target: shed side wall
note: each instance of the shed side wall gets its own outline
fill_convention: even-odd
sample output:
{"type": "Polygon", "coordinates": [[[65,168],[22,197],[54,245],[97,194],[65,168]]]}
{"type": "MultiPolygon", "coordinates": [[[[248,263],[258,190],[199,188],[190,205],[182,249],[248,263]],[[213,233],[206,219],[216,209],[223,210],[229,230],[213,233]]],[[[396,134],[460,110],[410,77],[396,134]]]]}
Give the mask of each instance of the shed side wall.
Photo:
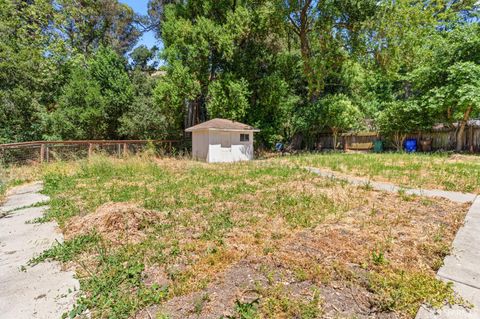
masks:
{"type": "Polygon", "coordinates": [[[192,154],[193,158],[197,160],[206,161],[208,160],[209,140],[209,136],[208,131],[202,131],[194,131],[192,134],[192,154]]]}

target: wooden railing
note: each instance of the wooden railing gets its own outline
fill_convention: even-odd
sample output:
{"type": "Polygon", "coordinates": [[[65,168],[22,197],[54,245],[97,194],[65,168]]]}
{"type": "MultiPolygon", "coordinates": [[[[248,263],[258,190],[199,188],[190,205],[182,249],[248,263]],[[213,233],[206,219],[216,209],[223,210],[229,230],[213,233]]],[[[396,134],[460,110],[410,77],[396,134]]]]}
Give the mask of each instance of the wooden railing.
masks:
{"type": "Polygon", "coordinates": [[[148,144],[157,151],[166,154],[171,154],[179,150],[184,151],[186,149],[184,141],[174,140],[82,140],[80,141],[36,141],[4,144],[0,144],[0,163],[7,164],[17,163],[21,164],[33,162],[48,162],[54,160],[83,158],[88,157],[97,152],[105,153],[109,155],[122,156],[129,154],[134,154],[146,149],[148,144]]]}

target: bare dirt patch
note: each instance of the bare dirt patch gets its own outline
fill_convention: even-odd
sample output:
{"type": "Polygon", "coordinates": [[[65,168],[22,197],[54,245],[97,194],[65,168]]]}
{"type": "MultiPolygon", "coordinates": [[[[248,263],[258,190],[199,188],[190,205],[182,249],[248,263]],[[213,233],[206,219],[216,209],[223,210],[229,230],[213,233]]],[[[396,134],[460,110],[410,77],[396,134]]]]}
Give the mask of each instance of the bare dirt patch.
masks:
{"type": "Polygon", "coordinates": [[[215,284],[210,285],[204,290],[173,298],[161,307],[160,311],[168,314],[171,319],[183,319],[206,318],[217,319],[223,316],[232,316],[234,307],[236,301],[246,302],[250,302],[260,297],[259,296],[256,286],[266,284],[266,278],[262,275],[258,269],[258,265],[248,263],[247,261],[242,261],[226,269],[219,277],[215,284]]]}

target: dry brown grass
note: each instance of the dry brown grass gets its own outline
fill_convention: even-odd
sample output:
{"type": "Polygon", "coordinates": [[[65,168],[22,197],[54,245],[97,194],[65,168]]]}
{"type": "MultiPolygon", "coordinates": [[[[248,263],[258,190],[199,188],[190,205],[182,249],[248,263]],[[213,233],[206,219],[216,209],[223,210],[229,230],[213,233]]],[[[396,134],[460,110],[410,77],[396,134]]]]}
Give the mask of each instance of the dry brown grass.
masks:
{"type": "MultiPolygon", "coordinates": [[[[51,196],[58,201],[57,211],[70,207],[64,200],[71,197],[75,202],[77,216],[67,221],[64,230],[68,238],[96,230],[111,246],[109,250],[123,258],[140,262],[146,266],[141,275],[146,286],[158,285],[169,287],[165,300],[142,310],[135,308],[136,317],[140,318],[165,312],[172,318],[218,318],[223,315],[238,315],[238,305],[258,300],[254,306],[257,318],[305,318],[346,316],[362,318],[391,318],[412,317],[421,302],[443,302],[443,296],[450,301],[447,287],[436,285],[435,272],[448,252],[455,233],[462,223],[468,207],[440,199],[429,199],[401,194],[389,194],[326,179],[275,161],[214,165],[179,160],[134,158],[130,159],[95,159],[75,172],[64,170],[61,175],[49,175],[48,180],[57,181],[64,179],[69,188],[56,185],[61,191],[51,196]],[[420,294],[412,294],[418,287],[402,287],[401,277],[402,273],[410,284],[420,277],[432,289],[420,294]],[[391,298],[391,291],[401,294],[396,305],[391,298]],[[438,299],[429,300],[431,291],[438,299]],[[117,200],[125,203],[113,204],[117,200]]],[[[103,269],[98,259],[92,258],[92,254],[77,257],[91,269],[103,269]]],[[[108,316],[110,303],[104,308],[94,309],[94,314],[108,316]]],[[[132,291],[122,290],[119,295],[130,296],[132,291]]],[[[82,276],[88,277],[88,272],[79,270],[82,276]]]]}
{"type": "MultiPolygon", "coordinates": [[[[258,275],[259,266],[270,269],[273,277],[270,284],[263,284],[263,289],[257,291],[257,296],[265,301],[261,307],[268,314],[269,286],[285,282],[289,285],[305,281],[309,283],[303,294],[308,294],[312,288],[328,291],[328,287],[337,286],[335,298],[346,298],[353,304],[359,304],[364,311],[382,314],[377,296],[369,291],[368,272],[383,273],[384,269],[408,272],[419,272],[433,278],[444,257],[457,230],[461,225],[468,205],[460,205],[441,199],[428,200],[418,197],[407,197],[328,182],[317,177],[309,180],[289,181],[263,188],[254,194],[246,194],[234,202],[229,201],[214,203],[213,210],[217,212],[228,210],[235,225],[224,236],[221,255],[228,258],[220,258],[204,267],[206,259],[202,258],[186,268],[183,273],[189,278],[180,285],[172,282],[177,297],[167,303],[166,310],[175,318],[192,318],[196,315],[191,308],[202,293],[209,295],[218,286],[238,262],[245,263],[258,270],[252,272],[250,276],[267,278],[268,274],[258,275]],[[338,211],[334,214],[322,213],[324,209],[314,210],[318,215],[310,217],[309,228],[293,226],[281,211],[272,212],[270,204],[280,194],[311,196],[318,199],[329,198],[334,202],[338,211]],[[376,265],[372,259],[372,254],[383,254],[386,264],[376,265]],[[176,306],[184,311],[172,311],[176,306]],[[352,288],[356,295],[351,297],[352,288]]],[[[195,222],[196,228],[189,228],[183,244],[198,245],[200,233],[208,224],[188,214],[195,222]]],[[[201,312],[201,318],[213,318],[226,309],[216,298],[209,298],[201,312]]],[[[228,304],[233,307],[235,301],[243,298],[244,285],[253,289],[250,282],[229,285],[223,293],[229,292],[228,304]]],[[[407,310],[390,316],[409,316],[411,312],[407,310]]],[[[345,308],[342,315],[360,315],[345,308]]],[[[201,254],[202,248],[198,246],[191,255],[201,254]]],[[[326,305],[331,315],[339,312],[326,305]]],[[[295,297],[287,292],[288,299],[295,303],[295,297]]],[[[286,317],[279,312],[278,317],[286,317]]]]}
{"type": "MultiPolygon", "coordinates": [[[[239,229],[232,229],[226,237],[227,249],[241,252],[245,255],[244,259],[253,264],[261,263],[264,267],[269,267],[277,277],[271,281],[292,283],[308,280],[310,287],[318,287],[336,285],[338,298],[348,297],[351,289],[357,289],[355,298],[362,301],[362,307],[371,311],[378,311],[377,297],[368,291],[368,280],[364,278],[366,270],[382,272],[387,265],[375,265],[372,260],[372,253],[382,253],[389,268],[407,272],[421,272],[433,277],[449,247],[455,233],[462,222],[467,205],[459,205],[439,199],[434,202],[427,202],[420,198],[412,198],[407,201],[403,200],[400,196],[376,192],[367,192],[368,196],[362,206],[346,212],[343,217],[330,219],[312,229],[292,229],[281,219],[268,217],[251,227],[239,229]]],[[[359,315],[346,310],[344,314],[359,315]]],[[[342,195],[355,193],[352,189],[342,195]]],[[[235,300],[229,300],[232,305],[235,300]]],[[[335,313],[335,309],[330,310],[335,313]]]]}
{"type": "Polygon", "coordinates": [[[330,267],[336,263],[364,265],[371,262],[372,252],[382,252],[389,263],[397,268],[423,270],[434,272],[441,261],[442,254],[448,252],[448,247],[463,220],[468,205],[459,205],[437,198],[433,204],[426,203],[418,197],[407,202],[394,195],[376,192],[370,192],[371,196],[368,203],[363,207],[347,212],[343,218],[338,220],[328,221],[312,229],[292,234],[289,239],[280,245],[281,249],[278,253],[278,263],[282,260],[304,260],[314,257],[322,261],[322,265],[330,267]]]}
{"type": "Polygon", "coordinates": [[[418,187],[428,189],[438,189],[474,193],[480,193],[480,156],[444,153],[433,153],[429,154],[423,153],[414,154],[396,153],[373,154],[375,153],[363,154],[321,153],[319,154],[306,154],[298,156],[281,157],[276,161],[304,166],[312,166],[346,174],[367,177],[374,180],[390,182],[408,187],[418,187]]]}

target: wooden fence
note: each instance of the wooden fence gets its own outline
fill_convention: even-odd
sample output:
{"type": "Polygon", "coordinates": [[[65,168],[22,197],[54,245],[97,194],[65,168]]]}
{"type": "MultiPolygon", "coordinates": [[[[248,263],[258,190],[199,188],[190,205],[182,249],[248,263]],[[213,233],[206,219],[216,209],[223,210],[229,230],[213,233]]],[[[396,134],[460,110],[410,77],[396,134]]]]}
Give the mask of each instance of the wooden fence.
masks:
{"type": "MultiPolygon", "coordinates": [[[[345,149],[345,144],[352,145],[350,144],[366,143],[373,142],[374,140],[379,138],[378,133],[374,132],[370,132],[366,133],[364,132],[357,135],[354,133],[350,134],[348,133],[344,134],[340,134],[337,138],[337,149],[340,150],[345,149]]],[[[316,143],[316,149],[334,149],[334,139],[332,133],[322,133],[317,136],[316,143]]]]}
{"type": "MultiPolygon", "coordinates": [[[[456,129],[446,129],[448,130],[443,130],[428,132],[421,132],[416,134],[412,134],[407,137],[417,139],[417,141],[428,139],[432,140],[432,149],[435,150],[445,150],[443,151],[455,150],[456,142],[456,129]]],[[[464,146],[464,151],[475,152],[480,152],[480,127],[476,127],[470,126],[465,131],[463,144],[464,146]]]]}
{"type": "MultiPolygon", "coordinates": [[[[457,132],[455,128],[446,128],[446,129],[427,131],[410,134],[406,138],[416,139],[420,148],[420,140],[431,140],[432,151],[451,151],[455,150],[456,142],[456,134],[457,132]]],[[[354,143],[367,143],[372,142],[377,139],[384,141],[384,145],[386,149],[395,149],[393,143],[380,135],[373,134],[373,131],[371,135],[366,135],[344,134],[338,138],[338,142],[337,149],[344,149],[345,143],[349,144],[354,143]]],[[[464,136],[464,147],[463,151],[474,152],[480,152],[480,127],[476,126],[470,126],[466,128],[464,136]]],[[[320,145],[322,149],[333,149],[333,137],[331,133],[323,133],[317,136],[316,141],[317,145],[320,145]]]]}
{"type": "Polygon", "coordinates": [[[188,152],[189,145],[185,141],[173,140],[86,140],[84,141],[40,141],[4,144],[0,144],[0,164],[8,165],[11,164],[23,164],[38,163],[62,160],[68,160],[86,158],[95,153],[100,153],[118,157],[130,154],[136,154],[150,147],[158,153],[169,155],[188,152]]]}

